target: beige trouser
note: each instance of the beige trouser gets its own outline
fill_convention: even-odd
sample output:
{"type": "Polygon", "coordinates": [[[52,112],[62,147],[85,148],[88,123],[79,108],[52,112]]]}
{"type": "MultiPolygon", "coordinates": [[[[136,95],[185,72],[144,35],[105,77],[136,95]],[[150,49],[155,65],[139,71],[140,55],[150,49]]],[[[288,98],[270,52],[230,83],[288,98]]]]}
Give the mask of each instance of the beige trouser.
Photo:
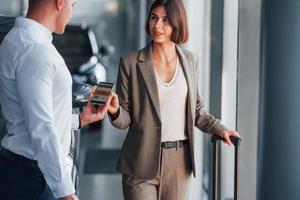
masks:
{"type": "Polygon", "coordinates": [[[161,163],[158,175],[154,179],[150,180],[143,180],[129,176],[123,174],[122,182],[124,199],[127,200],[189,200],[189,188],[191,180],[191,164],[190,160],[188,144],[176,150],[176,148],[166,149],[162,149],[161,158],[161,163]]]}

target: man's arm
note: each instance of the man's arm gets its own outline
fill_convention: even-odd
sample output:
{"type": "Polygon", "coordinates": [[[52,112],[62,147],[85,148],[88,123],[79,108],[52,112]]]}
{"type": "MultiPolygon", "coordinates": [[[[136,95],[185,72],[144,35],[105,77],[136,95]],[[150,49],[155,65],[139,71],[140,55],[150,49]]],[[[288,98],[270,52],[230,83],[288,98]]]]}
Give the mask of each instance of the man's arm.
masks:
{"type": "MultiPolygon", "coordinates": [[[[33,47],[33,49],[28,49],[26,53],[29,53],[22,62],[22,65],[18,66],[16,70],[17,88],[24,114],[26,123],[28,127],[30,135],[29,135],[34,153],[34,157],[36,158],[39,167],[43,174],[46,181],[56,198],[64,197],[76,193],[72,183],[71,176],[66,166],[66,161],[61,149],[62,149],[54,123],[54,119],[52,95],[52,88],[55,69],[53,65],[47,61],[47,55],[43,55],[44,52],[39,48],[33,47]]],[[[66,132],[67,135],[70,132],[66,132]]]]}

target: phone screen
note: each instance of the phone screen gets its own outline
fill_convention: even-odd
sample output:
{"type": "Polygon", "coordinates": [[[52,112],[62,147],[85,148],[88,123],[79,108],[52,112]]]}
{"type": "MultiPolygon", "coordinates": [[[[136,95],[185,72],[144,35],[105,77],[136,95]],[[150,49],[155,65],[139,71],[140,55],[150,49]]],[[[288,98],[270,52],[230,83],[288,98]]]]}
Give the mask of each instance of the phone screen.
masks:
{"type": "Polygon", "coordinates": [[[91,102],[96,105],[104,105],[108,99],[114,85],[113,83],[105,82],[100,82],[97,87],[92,98],[91,102]]]}

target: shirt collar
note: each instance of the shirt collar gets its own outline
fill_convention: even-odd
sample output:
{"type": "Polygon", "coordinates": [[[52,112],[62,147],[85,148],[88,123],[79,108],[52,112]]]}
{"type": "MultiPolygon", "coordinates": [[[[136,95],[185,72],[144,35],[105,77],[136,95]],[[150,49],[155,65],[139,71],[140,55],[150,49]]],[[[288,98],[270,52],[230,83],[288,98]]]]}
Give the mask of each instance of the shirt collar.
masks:
{"type": "Polygon", "coordinates": [[[39,35],[36,37],[41,37],[46,41],[50,41],[48,42],[52,43],[53,37],[51,31],[43,25],[34,20],[28,18],[22,17],[18,17],[16,18],[15,27],[22,27],[31,30],[33,33],[39,35]]]}

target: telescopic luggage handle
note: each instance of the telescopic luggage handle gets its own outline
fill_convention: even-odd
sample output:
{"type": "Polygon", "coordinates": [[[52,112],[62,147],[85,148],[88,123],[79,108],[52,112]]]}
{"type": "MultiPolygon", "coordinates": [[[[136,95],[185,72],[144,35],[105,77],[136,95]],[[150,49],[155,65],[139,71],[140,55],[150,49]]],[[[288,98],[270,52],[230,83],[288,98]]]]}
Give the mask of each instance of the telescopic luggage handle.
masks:
{"type": "MultiPolygon", "coordinates": [[[[217,141],[221,141],[225,140],[221,137],[217,135],[213,135],[211,141],[213,144],[213,171],[212,190],[212,200],[217,200],[217,159],[218,161],[217,150],[218,146],[217,145],[217,141]]],[[[238,151],[240,143],[241,143],[241,138],[236,137],[234,136],[230,136],[230,139],[233,144],[235,148],[234,168],[234,200],[238,200],[238,165],[239,151],[238,151]]]]}

